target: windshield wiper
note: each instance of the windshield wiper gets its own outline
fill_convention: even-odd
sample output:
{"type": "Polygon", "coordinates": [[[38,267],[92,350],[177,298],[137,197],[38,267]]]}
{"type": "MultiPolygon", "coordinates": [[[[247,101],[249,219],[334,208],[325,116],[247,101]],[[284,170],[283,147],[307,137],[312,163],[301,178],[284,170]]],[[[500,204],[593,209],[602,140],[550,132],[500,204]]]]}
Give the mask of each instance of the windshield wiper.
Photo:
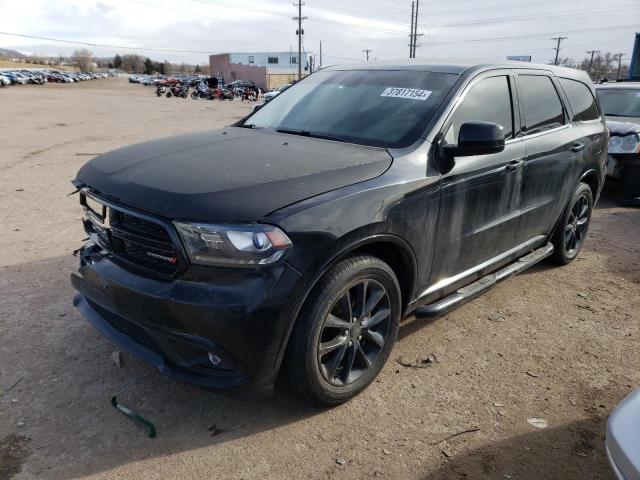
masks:
{"type": "Polygon", "coordinates": [[[243,128],[247,128],[251,129],[255,127],[255,124],[252,123],[248,124],[244,123],[241,125],[239,125],[243,128]]]}
{"type": "Polygon", "coordinates": [[[348,141],[342,138],[334,136],[327,134],[319,133],[315,133],[308,131],[303,131],[284,129],[276,129],[276,132],[295,135],[303,136],[312,138],[316,138],[335,141],[348,143],[348,141]]]}

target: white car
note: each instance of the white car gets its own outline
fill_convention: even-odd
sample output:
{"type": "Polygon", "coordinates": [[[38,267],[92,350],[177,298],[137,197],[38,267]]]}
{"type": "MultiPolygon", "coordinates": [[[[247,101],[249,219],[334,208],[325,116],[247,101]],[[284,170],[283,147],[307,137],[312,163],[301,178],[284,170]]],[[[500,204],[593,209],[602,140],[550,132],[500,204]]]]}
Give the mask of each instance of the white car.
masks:
{"type": "Polygon", "coordinates": [[[606,436],[606,452],[613,470],[619,480],[627,480],[640,479],[640,389],[637,389],[620,403],[609,417],[606,436]]]}
{"type": "Polygon", "coordinates": [[[4,76],[0,74],[0,86],[6,86],[11,84],[11,80],[5,76],[4,76]]]}
{"type": "Polygon", "coordinates": [[[268,92],[263,95],[264,102],[265,104],[272,100],[276,96],[290,87],[293,84],[284,84],[277,89],[268,92]]]}

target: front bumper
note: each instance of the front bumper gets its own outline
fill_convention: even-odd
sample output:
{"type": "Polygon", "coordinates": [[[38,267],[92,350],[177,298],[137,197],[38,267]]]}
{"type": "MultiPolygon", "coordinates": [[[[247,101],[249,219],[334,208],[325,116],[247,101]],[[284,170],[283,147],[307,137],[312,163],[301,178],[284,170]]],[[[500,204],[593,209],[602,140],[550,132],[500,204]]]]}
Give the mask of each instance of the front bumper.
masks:
{"type": "Polygon", "coordinates": [[[159,369],[161,373],[186,382],[212,388],[227,389],[237,387],[269,387],[277,374],[277,362],[288,322],[282,315],[291,292],[300,278],[299,274],[285,263],[266,269],[205,269],[187,280],[177,279],[170,281],[138,275],[121,266],[111,255],[94,244],[80,250],[80,269],[71,275],[71,283],[79,293],[73,303],[97,329],[120,347],[159,369]]]}
{"type": "Polygon", "coordinates": [[[606,168],[606,175],[613,178],[619,178],[624,175],[624,168],[634,166],[640,166],[640,154],[609,154],[607,159],[606,168]]]}

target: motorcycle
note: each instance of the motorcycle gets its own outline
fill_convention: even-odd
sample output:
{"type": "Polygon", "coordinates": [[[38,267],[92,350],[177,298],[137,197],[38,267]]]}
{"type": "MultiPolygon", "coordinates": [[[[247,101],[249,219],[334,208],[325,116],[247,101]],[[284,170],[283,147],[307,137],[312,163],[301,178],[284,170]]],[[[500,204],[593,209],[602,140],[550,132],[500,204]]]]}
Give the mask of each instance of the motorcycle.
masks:
{"type": "Polygon", "coordinates": [[[188,94],[189,88],[187,85],[178,84],[170,87],[166,94],[166,98],[171,98],[171,96],[186,98],[188,94]]]}
{"type": "Polygon", "coordinates": [[[165,92],[165,86],[159,83],[158,83],[156,87],[156,88],[155,92],[158,97],[162,96],[165,92]]]}
{"type": "Polygon", "coordinates": [[[191,94],[191,98],[195,100],[199,98],[210,100],[214,100],[214,95],[213,91],[209,89],[206,85],[200,84],[191,94]]]}
{"type": "Polygon", "coordinates": [[[216,98],[221,101],[227,99],[231,101],[235,98],[233,92],[228,89],[221,88],[217,88],[213,90],[213,94],[214,98],[216,98]]]}

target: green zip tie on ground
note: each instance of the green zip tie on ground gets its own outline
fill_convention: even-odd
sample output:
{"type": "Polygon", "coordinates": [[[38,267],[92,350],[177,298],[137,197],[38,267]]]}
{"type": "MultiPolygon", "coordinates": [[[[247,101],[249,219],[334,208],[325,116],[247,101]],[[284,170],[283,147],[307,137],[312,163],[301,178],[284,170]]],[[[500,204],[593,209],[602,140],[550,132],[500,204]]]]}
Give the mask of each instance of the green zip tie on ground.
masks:
{"type": "Polygon", "coordinates": [[[124,406],[118,402],[115,396],[111,400],[111,405],[118,410],[134,420],[140,423],[146,427],[148,431],[148,438],[156,438],[156,430],[154,425],[149,421],[137,413],[124,406]]]}

